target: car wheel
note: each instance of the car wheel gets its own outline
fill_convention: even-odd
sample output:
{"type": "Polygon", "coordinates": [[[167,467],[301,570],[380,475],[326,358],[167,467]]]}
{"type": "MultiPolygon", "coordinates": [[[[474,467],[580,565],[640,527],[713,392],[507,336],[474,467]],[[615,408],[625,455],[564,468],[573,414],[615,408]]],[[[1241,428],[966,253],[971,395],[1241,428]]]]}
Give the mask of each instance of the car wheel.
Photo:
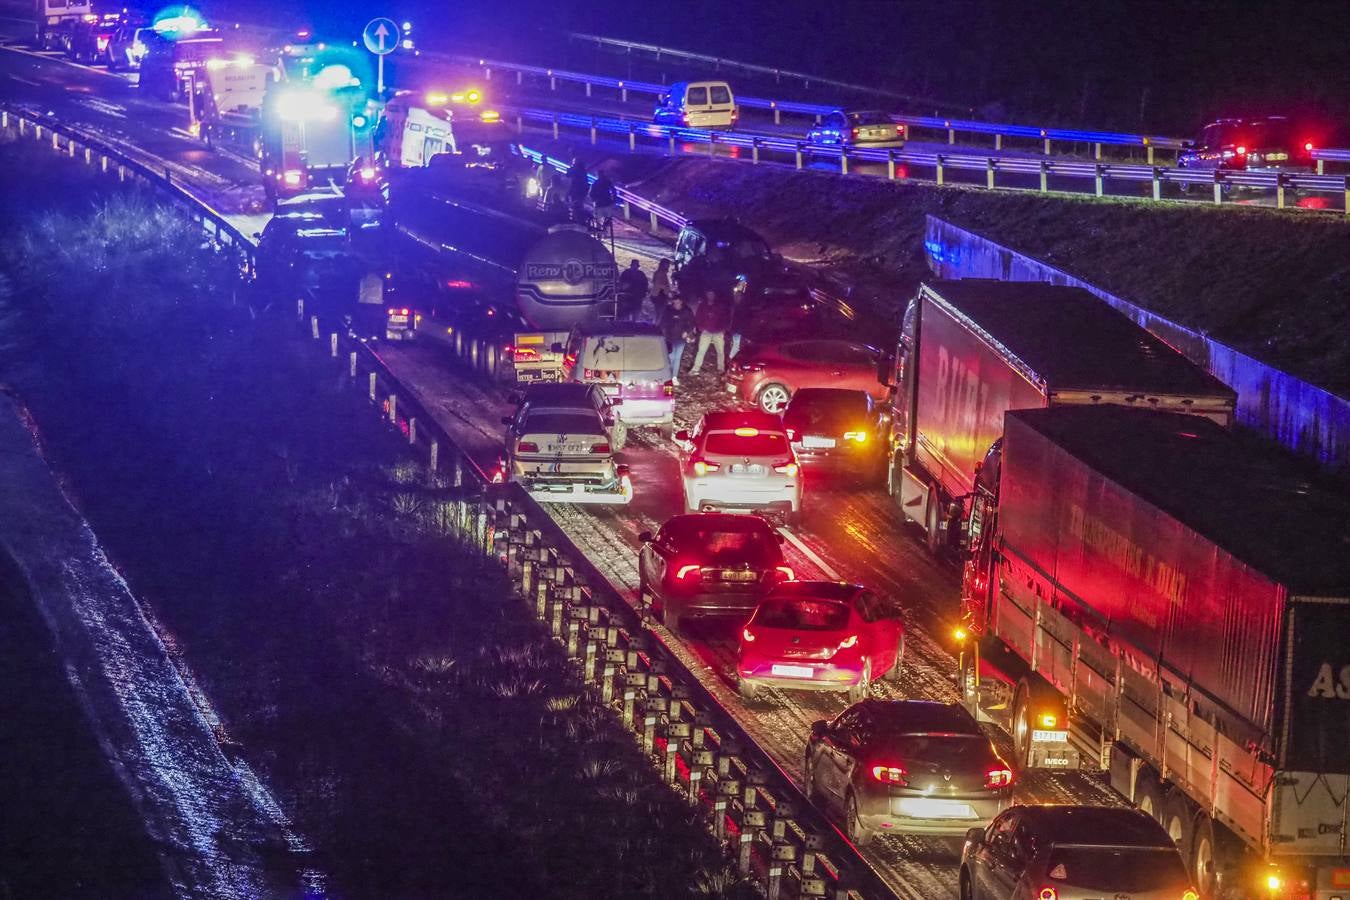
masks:
{"type": "Polygon", "coordinates": [[[778,383],[771,383],[761,388],[755,402],[764,412],[774,415],[781,414],[790,399],[790,392],[786,386],[778,383]]]}
{"type": "Polygon", "coordinates": [[[668,441],[673,441],[676,428],[673,423],[665,423],[660,426],[660,433],[663,440],[668,441]]]}
{"type": "Polygon", "coordinates": [[[784,524],[795,529],[799,529],[802,527],[805,517],[804,509],[790,510],[784,513],[783,518],[784,524]]]}
{"type": "Polygon", "coordinates": [[[894,682],[900,679],[902,664],[905,648],[905,639],[903,635],[900,638],[896,657],[894,663],[883,676],[886,680],[894,682]]]}
{"type": "Polygon", "coordinates": [[[624,449],[627,441],[627,426],[622,422],[617,422],[612,433],[613,448],[616,452],[624,449]]]}
{"type": "Polygon", "coordinates": [[[756,700],[760,695],[761,689],[759,685],[756,685],[743,679],[738,679],[737,686],[738,693],[741,698],[748,702],[756,700]]]}
{"type": "Polygon", "coordinates": [[[1164,800],[1162,825],[1185,859],[1190,859],[1193,849],[1193,828],[1196,811],[1186,796],[1174,788],[1164,800]]]}
{"type": "Polygon", "coordinates": [[[850,703],[856,703],[866,699],[871,681],[871,665],[870,660],[864,663],[862,672],[858,683],[848,689],[848,698],[850,703]]]}
{"type": "Polygon", "coordinates": [[[964,868],[960,871],[959,882],[959,894],[960,900],[974,900],[973,888],[971,878],[968,870],[964,868]]]}
{"type": "Polygon", "coordinates": [[[681,613],[677,610],[668,608],[663,605],[660,619],[669,631],[676,635],[680,634],[683,623],[681,613]]]}
{"type": "Polygon", "coordinates": [[[872,840],[873,832],[864,825],[860,818],[856,797],[851,790],[847,796],[846,811],[846,830],[849,838],[857,847],[864,847],[872,840]]]}
{"type": "Polygon", "coordinates": [[[808,746],[806,753],[804,765],[804,783],[808,800],[819,808],[824,809],[823,799],[816,785],[810,747],[808,746]]]}

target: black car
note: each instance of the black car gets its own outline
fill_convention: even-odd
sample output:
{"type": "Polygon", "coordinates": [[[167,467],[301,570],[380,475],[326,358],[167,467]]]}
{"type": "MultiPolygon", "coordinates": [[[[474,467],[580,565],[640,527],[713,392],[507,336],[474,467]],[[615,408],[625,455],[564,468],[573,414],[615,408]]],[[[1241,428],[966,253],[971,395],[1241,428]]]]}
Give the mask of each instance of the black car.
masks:
{"type": "Polygon", "coordinates": [[[970,713],[959,704],[926,701],[865,699],[849,707],[832,721],[815,721],[806,749],[805,778],[808,794],[819,807],[843,816],[849,839],[861,847],[879,832],[955,835],[966,834],[972,827],[986,825],[1008,805],[1014,776],[970,713]]]}
{"type": "Polygon", "coordinates": [[[768,522],[758,516],[717,513],[693,513],[674,517],[666,522],[654,537],[650,532],[642,532],[639,556],[640,599],[643,606],[648,607],[673,631],[678,631],[682,621],[696,617],[733,615],[748,616],[773,586],[795,576],[786,564],[780,546],[781,539],[768,522]]]}
{"type": "Polygon", "coordinates": [[[1310,171],[1316,167],[1312,156],[1313,144],[1310,135],[1304,135],[1293,121],[1285,117],[1248,118],[1222,118],[1206,126],[1194,141],[1188,142],[1178,155],[1178,168],[1235,171],[1310,171]]]}
{"type": "Polygon", "coordinates": [[[985,828],[971,828],[963,849],[959,879],[961,900],[1015,900],[1050,897],[1059,900],[1083,900],[1106,897],[1127,897],[1131,900],[1198,900],[1178,849],[1161,825],[1139,810],[1090,806],[1019,806],[1008,808],[985,828]]]}
{"type": "Polygon", "coordinates": [[[355,299],[356,281],[360,274],[357,260],[352,256],[347,231],[333,227],[323,214],[315,211],[295,210],[272,218],[258,237],[256,275],[258,288],[269,295],[279,295],[284,298],[349,296],[355,299]]]}
{"type": "Polygon", "coordinates": [[[880,415],[870,396],[864,391],[833,388],[802,388],[793,394],[783,415],[789,439],[798,462],[807,467],[831,467],[869,479],[881,476],[884,457],[880,415]]]}
{"type": "Polygon", "coordinates": [[[739,276],[744,276],[748,286],[748,299],[780,294],[797,295],[802,290],[793,277],[786,271],[781,257],[773,252],[763,237],[740,223],[730,219],[704,219],[689,221],[679,233],[673,258],[673,275],[680,289],[687,297],[701,298],[706,290],[712,289],[729,295],[739,276]]]}

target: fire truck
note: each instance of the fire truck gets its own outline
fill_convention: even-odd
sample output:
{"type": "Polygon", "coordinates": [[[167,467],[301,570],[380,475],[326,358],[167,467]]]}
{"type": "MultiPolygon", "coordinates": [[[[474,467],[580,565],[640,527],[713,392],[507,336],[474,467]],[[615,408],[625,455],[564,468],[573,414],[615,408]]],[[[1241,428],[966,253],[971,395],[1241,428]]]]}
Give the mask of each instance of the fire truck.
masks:
{"type": "Polygon", "coordinates": [[[261,165],[264,187],[271,201],[327,186],[342,187],[354,162],[373,157],[373,108],[364,88],[350,73],[325,76],[333,70],[345,67],[335,66],[322,71],[308,82],[275,81],[264,95],[261,113],[261,165]]]}

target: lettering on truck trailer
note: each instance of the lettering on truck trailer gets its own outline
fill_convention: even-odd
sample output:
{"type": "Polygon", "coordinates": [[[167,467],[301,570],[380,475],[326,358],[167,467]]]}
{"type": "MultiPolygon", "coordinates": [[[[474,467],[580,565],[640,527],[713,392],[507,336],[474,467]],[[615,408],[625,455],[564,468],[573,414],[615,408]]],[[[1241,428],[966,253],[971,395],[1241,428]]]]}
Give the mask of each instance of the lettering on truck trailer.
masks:
{"type": "MultiPolygon", "coordinates": [[[[1105,559],[1117,561],[1121,570],[1132,578],[1147,585],[1174,605],[1180,605],[1187,592],[1188,576],[1176,566],[1165,562],[1146,552],[1138,542],[1112,528],[1100,519],[1091,515],[1079,504],[1071,504],[1069,510],[1069,527],[1071,532],[1079,535],[1085,545],[1099,552],[1105,559]]],[[[1141,606],[1136,611],[1152,628],[1160,624],[1141,606]]]]}
{"type": "Polygon", "coordinates": [[[1316,677],[1306,695],[1311,698],[1350,700],[1350,665],[1342,666],[1337,677],[1333,664],[1329,662],[1324,662],[1320,666],[1316,677]]]}
{"type": "Polygon", "coordinates": [[[614,263],[592,262],[573,258],[561,263],[527,263],[525,275],[527,279],[538,281],[564,281],[570,285],[576,285],[587,279],[612,279],[617,271],[614,263]]]}

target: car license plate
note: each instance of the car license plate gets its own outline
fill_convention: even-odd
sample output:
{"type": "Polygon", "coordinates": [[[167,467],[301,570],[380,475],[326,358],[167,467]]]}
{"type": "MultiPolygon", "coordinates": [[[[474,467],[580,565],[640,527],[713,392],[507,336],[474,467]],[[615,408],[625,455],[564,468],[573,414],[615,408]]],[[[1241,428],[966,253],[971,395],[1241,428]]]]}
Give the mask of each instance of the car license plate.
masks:
{"type": "Polygon", "coordinates": [[[898,801],[898,808],[901,814],[917,818],[955,818],[959,819],[974,818],[974,812],[970,804],[958,801],[932,798],[903,798],[898,801]]]}
{"type": "Polygon", "coordinates": [[[546,444],[548,452],[559,455],[586,455],[589,451],[589,446],[584,444],[576,444],[569,443],[565,444],[546,444]]]}
{"type": "Polygon", "coordinates": [[[1067,731],[1053,731],[1033,730],[1032,741],[1037,742],[1066,743],[1068,739],[1068,735],[1067,731]]]}
{"type": "Polygon", "coordinates": [[[764,466],[756,464],[733,464],[730,469],[730,474],[737,474],[760,475],[764,474],[764,466]]]}
{"type": "Polygon", "coordinates": [[[800,678],[811,678],[814,670],[811,667],[779,664],[774,664],[771,668],[772,675],[800,678]]]}
{"type": "Polygon", "coordinates": [[[827,437],[807,435],[803,437],[802,443],[804,448],[809,449],[833,449],[836,445],[836,439],[831,437],[827,437]]]}
{"type": "Polygon", "coordinates": [[[751,582],[755,581],[757,577],[757,573],[753,571],[743,570],[724,570],[721,574],[721,580],[731,582],[751,582]]]}
{"type": "Polygon", "coordinates": [[[1283,161],[1289,158],[1287,153],[1279,152],[1275,153],[1270,153],[1266,155],[1266,159],[1272,161],[1283,161]]]}
{"type": "Polygon", "coordinates": [[[392,315],[387,318],[391,325],[406,325],[408,321],[408,316],[404,315],[392,315]]]}
{"type": "Polygon", "coordinates": [[[617,384],[604,384],[600,386],[606,394],[611,397],[618,396],[621,391],[621,386],[617,384]]]}

